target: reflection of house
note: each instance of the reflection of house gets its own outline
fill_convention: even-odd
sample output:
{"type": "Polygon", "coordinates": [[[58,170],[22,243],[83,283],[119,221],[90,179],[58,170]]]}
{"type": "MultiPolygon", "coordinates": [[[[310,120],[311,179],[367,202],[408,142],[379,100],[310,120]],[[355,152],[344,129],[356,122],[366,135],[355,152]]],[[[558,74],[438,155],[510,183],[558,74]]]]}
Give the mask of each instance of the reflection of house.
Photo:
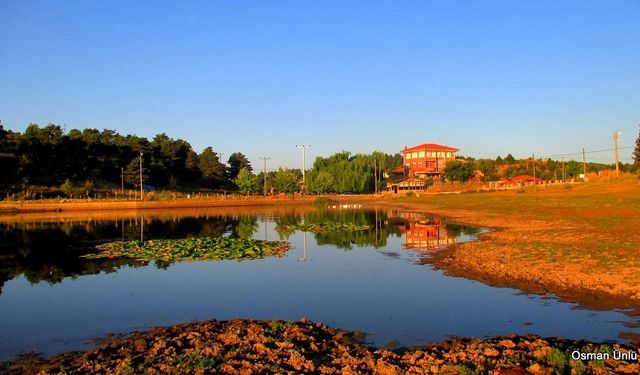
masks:
{"type": "Polygon", "coordinates": [[[439,219],[434,219],[430,220],[408,221],[398,227],[404,231],[405,239],[404,248],[424,249],[435,249],[456,243],[456,239],[453,237],[449,237],[446,227],[439,219]]]}
{"type": "Polygon", "coordinates": [[[421,144],[410,148],[406,147],[401,152],[403,155],[403,167],[400,169],[401,177],[390,181],[389,186],[392,191],[396,192],[399,190],[421,190],[426,189],[426,182],[428,177],[434,180],[438,180],[446,167],[447,162],[454,160],[459,149],[436,144],[421,144]]]}

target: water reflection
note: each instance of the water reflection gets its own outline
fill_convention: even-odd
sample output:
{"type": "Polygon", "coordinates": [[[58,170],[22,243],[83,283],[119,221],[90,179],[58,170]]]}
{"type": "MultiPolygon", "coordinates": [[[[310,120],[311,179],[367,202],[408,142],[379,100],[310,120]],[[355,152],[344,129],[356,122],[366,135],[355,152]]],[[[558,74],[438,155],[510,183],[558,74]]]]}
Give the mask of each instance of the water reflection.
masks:
{"type": "MultiPolygon", "coordinates": [[[[270,219],[275,220],[275,229],[280,240],[287,240],[296,232],[295,225],[302,224],[344,223],[354,226],[365,226],[366,230],[332,230],[309,234],[317,245],[330,245],[345,250],[369,246],[377,249],[387,247],[389,237],[399,238],[404,236],[404,247],[415,249],[432,249],[455,243],[458,236],[473,230],[469,228],[447,225],[438,218],[392,210],[368,210],[338,209],[305,211],[291,210],[274,215],[259,213],[208,212],[202,215],[192,216],[143,215],[99,220],[58,217],[54,222],[49,219],[0,222],[0,295],[5,282],[23,274],[32,283],[47,282],[51,284],[59,283],[66,277],[74,278],[85,275],[114,272],[122,267],[140,267],[149,263],[126,259],[102,260],[85,260],[79,256],[91,252],[96,245],[104,242],[169,238],[232,236],[242,238],[269,238],[267,224],[270,219]],[[260,221],[264,227],[260,236],[260,221]]],[[[310,260],[307,251],[305,231],[302,261],[310,260]]],[[[156,261],[156,267],[166,269],[170,264],[156,261]]]]}
{"type": "MultiPolygon", "coordinates": [[[[95,274],[102,272],[111,273],[124,266],[136,267],[143,266],[149,263],[126,259],[102,260],[86,260],[79,256],[92,252],[95,246],[104,242],[166,238],[203,237],[213,237],[225,235],[248,238],[252,236],[258,225],[256,216],[224,215],[201,217],[186,217],[178,218],[148,217],[142,216],[108,220],[91,220],[45,221],[5,223],[0,224],[0,295],[5,282],[23,274],[32,283],[47,282],[51,284],[59,283],[66,277],[76,277],[95,274]]],[[[167,264],[157,261],[156,266],[160,268],[167,268],[167,264]]]]}
{"type": "Polygon", "coordinates": [[[639,332],[633,319],[617,311],[576,310],[574,305],[535,296],[524,296],[511,289],[496,288],[461,278],[453,278],[420,263],[420,259],[449,244],[471,239],[479,230],[445,222],[438,217],[386,209],[372,210],[337,209],[324,211],[283,208],[252,211],[234,208],[225,210],[153,212],[137,213],[86,218],[79,214],[11,220],[0,217],[0,338],[0,360],[28,349],[50,354],[64,350],[87,349],[87,340],[110,333],[125,333],[150,327],[204,319],[230,319],[237,318],[297,320],[306,317],[340,328],[369,332],[368,341],[377,346],[393,340],[410,345],[445,339],[449,335],[481,337],[488,335],[516,333],[534,333],[546,336],[558,335],[576,339],[617,340],[639,332]],[[248,261],[186,262],[170,265],[159,262],[145,264],[130,260],[86,260],[79,257],[98,244],[106,241],[207,236],[231,236],[289,240],[293,250],[281,257],[248,261]],[[295,228],[299,223],[316,230],[303,231],[295,228]]]}

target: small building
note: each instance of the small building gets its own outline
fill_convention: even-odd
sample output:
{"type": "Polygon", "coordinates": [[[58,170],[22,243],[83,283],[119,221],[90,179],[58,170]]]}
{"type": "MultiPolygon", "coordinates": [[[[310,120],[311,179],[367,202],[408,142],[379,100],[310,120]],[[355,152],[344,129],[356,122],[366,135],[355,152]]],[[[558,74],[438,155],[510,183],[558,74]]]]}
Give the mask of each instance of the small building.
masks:
{"type": "Polygon", "coordinates": [[[426,178],[423,178],[415,176],[408,177],[402,177],[394,179],[389,180],[389,189],[395,193],[398,193],[398,191],[409,190],[426,190],[428,187],[426,178]]]}

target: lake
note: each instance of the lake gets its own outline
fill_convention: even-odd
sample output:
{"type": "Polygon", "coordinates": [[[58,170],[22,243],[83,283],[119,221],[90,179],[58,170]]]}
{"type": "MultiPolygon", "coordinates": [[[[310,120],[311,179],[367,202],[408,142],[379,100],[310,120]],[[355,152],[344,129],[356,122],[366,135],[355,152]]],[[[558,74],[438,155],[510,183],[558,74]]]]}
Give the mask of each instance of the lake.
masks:
{"type": "Polygon", "coordinates": [[[366,343],[377,346],[411,346],[458,336],[483,338],[496,335],[533,333],[544,336],[560,336],[573,339],[622,342],[639,332],[637,319],[619,310],[595,311],[548,296],[528,295],[514,289],[491,287],[475,281],[447,276],[428,265],[431,254],[455,243],[475,240],[484,229],[457,225],[435,216],[388,209],[338,208],[325,210],[290,208],[225,209],[59,214],[0,218],[0,338],[0,361],[22,352],[33,351],[49,355],[63,351],[88,349],[94,345],[92,340],[111,334],[122,334],[151,327],[207,319],[226,320],[236,318],[297,320],[307,318],[338,328],[364,332],[366,343]],[[292,246],[285,256],[242,261],[144,262],[124,259],[90,260],[80,258],[101,243],[122,240],[196,237],[225,236],[289,241],[292,246]],[[305,232],[294,228],[299,225],[330,222],[368,225],[366,230],[305,232]]]}

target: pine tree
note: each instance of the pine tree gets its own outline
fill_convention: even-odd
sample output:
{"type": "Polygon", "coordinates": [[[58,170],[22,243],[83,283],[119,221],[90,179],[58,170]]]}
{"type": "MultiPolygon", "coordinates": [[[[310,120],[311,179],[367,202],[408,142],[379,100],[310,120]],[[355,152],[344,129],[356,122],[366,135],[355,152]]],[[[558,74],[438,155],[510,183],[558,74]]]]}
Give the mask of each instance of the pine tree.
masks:
{"type": "Polygon", "coordinates": [[[633,154],[634,164],[635,166],[640,167],[640,130],[638,136],[633,154]]]}

